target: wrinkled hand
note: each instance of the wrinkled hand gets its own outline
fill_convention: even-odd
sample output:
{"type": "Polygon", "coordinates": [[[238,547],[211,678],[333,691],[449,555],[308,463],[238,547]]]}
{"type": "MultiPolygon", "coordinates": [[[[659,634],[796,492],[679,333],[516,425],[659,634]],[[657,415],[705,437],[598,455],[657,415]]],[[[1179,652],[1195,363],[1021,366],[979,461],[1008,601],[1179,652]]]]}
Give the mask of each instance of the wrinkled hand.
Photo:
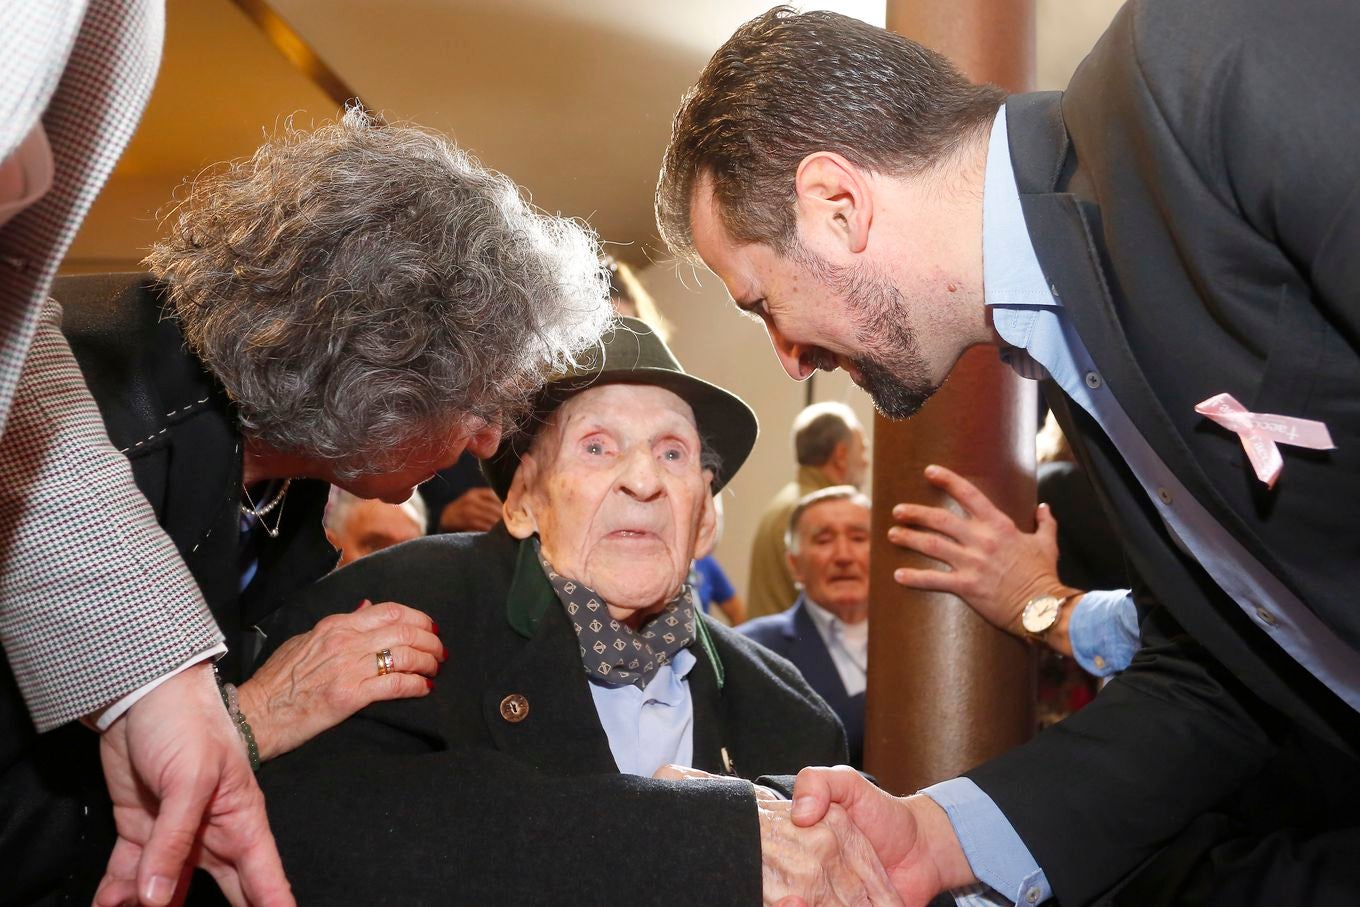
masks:
{"type": "Polygon", "coordinates": [[[502,518],[502,503],[490,488],[478,487],[469,489],[445,506],[440,516],[439,525],[441,530],[446,532],[487,531],[502,518]]]}
{"type": "Polygon", "coordinates": [[[769,788],[735,777],[715,775],[698,769],[673,764],[660,767],[654,774],[655,779],[682,781],[718,781],[754,787],[761,835],[763,903],[791,907],[802,904],[821,905],[896,905],[900,903],[869,843],[850,822],[840,806],[831,806],[826,821],[813,828],[799,828],[790,819],[791,802],[769,788]]]}
{"type": "Polygon", "coordinates": [[[1057,522],[1046,504],[1036,510],[1037,529],[1034,533],[1023,532],[973,484],[944,466],[930,466],[925,470],[926,479],[953,497],[967,513],[963,517],[945,508],[905,503],[894,507],[893,516],[899,525],[888,530],[889,542],[943,562],[949,569],[898,568],[893,575],[898,584],[917,589],[946,592],[959,597],[991,624],[1020,637],[1025,635],[1019,621],[1026,602],[1037,595],[1075,593],[1058,580],[1057,522]]]}
{"type": "Polygon", "coordinates": [[[794,824],[791,814],[792,802],[783,800],[775,802],[757,800],[761,836],[763,900],[765,904],[792,907],[798,905],[901,905],[902,901],[871,843],[851,821],[847,811],[837,804],[829,804],[818,823],[804,827],[794,824]]]}
{"type": "Polygon", "coordinates": [[[238,691],[241,712],[251,724],[262,761],[290,751],[376,701],[425,696],[434,688],[432,678],[447,655],[429,615],[392,601],[374,605],[366,601],[353,613],[327,616],[310,631],[287,640],[238,691]],[[394,672],[379,676],[376,653],[391,649],[394,672]]]}
{"type": "Polygon", "coordinates": [[[876,787],[856,771],[846,766],[831,768],[807,768],[798,774],[792,804],[792,823],[801,828],[819,827],[816,823],[834,822],[842,812],[873,850],[900,902],[909,907],[924,905],[939,892],[974,884],[975,878],[944,810],[922,794],[899,799],[876,787]]]}
{"type": "Polygon", "coordinates": [[[231,904],[288,907],[294,903],[265,814],[264,798],[252,774],[241,737],[226,712],[207,661],[161,684],[122,716],[101,736],[101,759],[113,805],[118,838],[94,902],[97,907],[118,907],[125,904],[165,905],[184,895],[189,860],[211,872],[231,904]]]}

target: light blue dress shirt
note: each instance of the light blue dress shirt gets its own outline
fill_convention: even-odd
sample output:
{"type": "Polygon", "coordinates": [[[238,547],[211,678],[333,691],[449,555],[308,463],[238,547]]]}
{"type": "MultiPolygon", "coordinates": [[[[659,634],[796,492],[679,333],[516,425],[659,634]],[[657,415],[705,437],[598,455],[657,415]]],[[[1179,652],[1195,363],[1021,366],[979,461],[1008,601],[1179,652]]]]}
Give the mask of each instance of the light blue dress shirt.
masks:
{"type": "Polygon", "coordinates": [[[1090,590],[1077,601],[1068,626],[1069,639],[1075,660],[1085,671],[1099,677],[1106,677],[1125,669],[1131,661],[1139,645],[1139,630],[1136,609],[1129,590],[1090,590]]]}
{"type": "Polygon", "coordinates": [[[804,595],[804,605],[834,664],[847,694],[852,697],[864,692],[867,685],[867,656],[868,628],[867,619],[853,627],[848,626],[835,614],[804,595]]]}
{"type": "Polygon", "coordinates": [[[698,660],[689,649],[681,649],[670,664],[662,666],[642,691],[633,685],[611,687],[593,680],[589,681],[590,691],[616,763],[621,773],[650,777],[664,764],[691,766],[693,757],[693,705],[687,678],[698,660]]]}
{"type": "MultiPolygon", "coordinates": [[[[1173,539],[1282,648],[1351,706],[1360,708],[1360,659],[1272,574],[1256,561],[1189,493],[1155,453],[1110,392],[1040,268],[1024,219],[1010,158],[1004,106],[993,121],[985,173],[983,211],[983,257],[985,301],[992,311],[993,325],[1006,345],[1001,357],[1019,373],[1030,378],[1051,377],[1072,401],[1088,412],[1112,440],[1160,514],[1173,539]]],[[[1037,863],[994,802],[969,780],[960,778],[924,790],[947,812],[977,878],[1017,904],[1036,904],[1051,896],[1051,888],[1037,863]]],[[[1113,593],[1093,598],[1088,616],[1124,627],[1131,616],[1127,595],[1113,593]]],[[[1083,639],[1086,654],[1093,659],[1103,643],[1093,637],[1083,639]]]]}

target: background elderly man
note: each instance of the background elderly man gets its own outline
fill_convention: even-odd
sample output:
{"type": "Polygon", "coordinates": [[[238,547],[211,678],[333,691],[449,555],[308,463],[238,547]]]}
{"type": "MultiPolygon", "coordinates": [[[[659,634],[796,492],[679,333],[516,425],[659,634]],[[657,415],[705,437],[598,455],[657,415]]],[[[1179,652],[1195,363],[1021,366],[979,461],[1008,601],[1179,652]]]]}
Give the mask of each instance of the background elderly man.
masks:
{"type": "Polygon", "coordinates": [[[861,487],[867,475],[869,460],[862,427],[852,409],[840,402],[823,402],[810,405],[800,412],[793,423],[792,440],[798,470],[795,479],[782,488],[768,504],[757,526],[751,547],[747,619],[783,612],[796,599],[797,592],[788,569],[785,541],[790,513],[800,498],[818,489],[835,485],[861,487]]]}
{"type": "MultiPolygon", "coordinates": [[[[301,900],[397,902],[444,898],[469,903],[663,903],[750,904],[760,901],[762,832],[772,867],[805,861],[809,874],[792,880],[769,868],[766,894],[826,878],[819,864],[840,865],[843,850],[884,896],[883,880],[847,826],[806,839],[788,820],[788,802],[758,801],[751,783],[729,779],[675,783],[649,777],[669,762],[747,778],[845,758],[844,735],[834,715],[787,662],[699,614],[685,580],[693,553],[714,530],[711,496],[742,465],[756,437],[756,418],[737,397],[684,373],[658,338],[640,321],[625,319],[577,374],[549,386],[528,432],[508,439],[486,470],[505,503],[505,524],[484,535],[432,536],[366,558],[330,576],[304,596],[305,611],[317,616],[342,611],[357,597],[397,597],[429,612],[443,625],[453,652],[434,693],[425,699],[376,704],[260,772],[283,855],[301,900]]],[[[270,634],[296,626],[300,610],[288,609],[270,634]]],[[[848,875],[834,878],[846,894],[863,888],[848,875]]]]}
{"type": "MultiPolygon", "coordinates": [[[[761,317],[790,376],[844,366],[890,418],[915,413],[969,346],[994,345],[1021,375],[1051,379],[1047,397],[1126,543],[1143,648],[1093,703],[1019,748],[914,797],[890,798],[848,772],[812,772],[799,782],[799,821],[814,821],[828,798],[850,805],[910,900],[980,878],[1009,901],[1087,903],[1107,893],[1131,903],[1306,903],[1354,901],[1360,886],[1360,666],[1360,534],[1360,445],[1353,441],[1360,372],[1360,276],[1353,251],[1360,242],[1360,120],[1347,114],[1360,86],[1352,35],[1360,30],[1360,7],[1314,0],[1284,6],[1265,0],[1130,0],[1062,93],[1011,96],[968,82],[942,57],[915,43],[841,16],[777,9],[745,25],[714,56],[677,116],[657,197],[662,230],[676,252],[698,251],[744,308],[761,317]],[[1284,424],[1315,449],[1275,445],[1284,424]]],[[[1035,630],[1052,621],[1056,596],[1035,600],[1035,630]]]]}
{"type": "MultiPolygon", "coordinates": [[[[435,132],[380,124],[358,109],[310,133],[288,129],[248,159],[196,179],[148,260],[154,273],[73,278],[58,282],[66,338],[55,331],[61,308],[50,306],[33,349],[77,358],[111,439],[202,592],[218,625],[176,655],[157,651],[131,660],[150,685],[178,667],[214,657],[225,681],[241,684],[229,707],[253,758],[270,759],[377,698],[425,695],[444,651],[428,616],[388,601],[338,619],[283,649],[248,683],[241,672],[258,645],[257,623],[336,563],[320,522],[330,482],[363,496],[402,502],[421,481],[468,449],[489,455],[500,441],[500,423],[519,414],[547,373],[595,337],[608,317],[606,285],[591,238],[579,226],[534,212],[508,179],[483,169],[435,132]],[[393,652],[393,672],[371,683],[374,651],[393,652]]],[[[17,767],[44,766],[43,773],[8,772],[0,794],[34,815],[33,825],[8,825],[0,850],[26,890],[89,898],[113,838],[109,799],[89,758],[94,739],[79,727],[39,737],[20,710],[1,714],[17,767]]],[[[100,900],[117,901],[130,891],[146,803],[135,784],[118,782],[109,788],[122,840],[100,900]]],[[[103,712],[111,721],[141,690],[103,712]]],[[[78,490],[84,477],[74,473],[56,484],[78,490]]]]}
{"type": "Polygon", "coordinates": [[[738,631],[791,661],[837,714],[846,729],[851,765],[859,769],[863,763],[864,698],[867,676],[868,636],[868,579],[871,505],[868,498],[852,486],[844,485],[822,489],[800,498],[791,514],[787,531],[788,564],[801,592],[794,605],[782,613],[759,618],[742,625],[738,631]]]}
{"type": "Polygon", "coordinates": [[[359,558],[424,535],[428,519],[427,509],[419,491],[400,504],[391,504],[380,500],[359,498],[333,486],[328,500],[323,523],[327,539],[341,553],[336,567],[344,566],[359,558]]]}

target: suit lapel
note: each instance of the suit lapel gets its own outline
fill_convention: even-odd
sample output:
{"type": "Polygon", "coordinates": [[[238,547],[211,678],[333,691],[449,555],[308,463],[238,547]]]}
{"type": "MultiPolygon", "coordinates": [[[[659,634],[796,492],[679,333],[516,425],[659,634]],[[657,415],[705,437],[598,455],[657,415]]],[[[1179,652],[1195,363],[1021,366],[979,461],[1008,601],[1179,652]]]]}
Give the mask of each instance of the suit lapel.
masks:
{"type": "Polygon", "coordinates": [[[564,611],[534,558],[530,544],[521,543],[507,604],[507,618],[520,636],[529,638],[482,695],[482,713],[496,748],[545,772],[573,774],[618,771],[588,687],[576,638],[564,611]],[[528,708],[521,717],[514,709],[515,701],[528,708]]]}
{"type": "Polygon", "coordinates": [[[1062,118],[1060,92],[1016,96],[1007,102],[1007,120],[1011,154],[1026,224],[1042,270],[1111,392],[1138,431],[1170,471],[1211,514],[1279,577],[1284,575],[1271,554],[1210,483],[1194,456],[1153,392],[1125,336],[1102,258],[1100,210],[1072,193],[1054,191],[1080,179],[1062,118]]]}
{"type": "Polygon", "coordinates": [[[801,596],[791,614],[792,639],[788,659],[799,666],[806,680],[827,702],[839,714],[844,714],[849,704],[849,698],[838,670],[801,596]]]}
{"type": "MultiPolygon", "coordinates": [[[[697,644],[691,648],[697,661],[688,678],[693,712],[693,745],[692,766],[716,774],[727,773],[728,767],[723,760],[723,749],[729,746],[727,704],[719,688],[717,672],[706,648],[697,644]]],[[[706,615],[698,615],[701,621],[709,620],[706,615]]]]}
{"type": "MultiPolygon", "coordinates": [[[[578,642],[565,613],[538,564],[531,545],[520,542],[507,603],[507,620],[525,643],[482,696],[483,717],[497,748],[548,773],[618,772],[583,669],[578,642]],[[506,699],[521,696],[529,709],[523,718],[516,716],[506,699]]],[[[697,661],[688,678],[694,717],[692,766],[718,774],[726,771],[721,752],[726,745],[729,723],[720,683],[721,663],[714,647],[697,644],[691,647],[697,661]]]]}

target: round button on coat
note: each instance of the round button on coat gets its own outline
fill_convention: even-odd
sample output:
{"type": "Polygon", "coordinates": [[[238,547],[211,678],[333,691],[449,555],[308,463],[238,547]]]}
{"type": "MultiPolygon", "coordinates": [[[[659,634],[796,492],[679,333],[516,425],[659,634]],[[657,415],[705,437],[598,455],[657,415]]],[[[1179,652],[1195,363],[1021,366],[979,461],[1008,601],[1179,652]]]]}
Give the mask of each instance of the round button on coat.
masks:
{"type": "Polygon", "coordinates": [[[504,697],[499,704],[499,710],[503,719],[512,723],[522,722],[528,716],[530,707],[528,701],[523,695],[515,693],[504,697]]]}

